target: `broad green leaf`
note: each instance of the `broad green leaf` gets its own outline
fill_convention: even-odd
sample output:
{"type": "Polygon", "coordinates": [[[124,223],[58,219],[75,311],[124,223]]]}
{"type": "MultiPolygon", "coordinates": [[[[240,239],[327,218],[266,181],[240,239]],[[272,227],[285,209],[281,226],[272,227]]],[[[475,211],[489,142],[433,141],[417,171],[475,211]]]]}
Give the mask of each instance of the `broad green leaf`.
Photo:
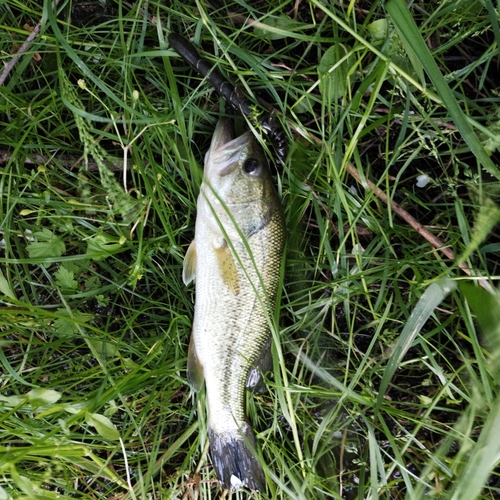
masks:
{"type": "Polygon", "coordinates": [[[96,413],[91,414],[87,412],[86,417],[87,423],[96,429],[96,430],[100,436],[106,439],[113,440],[118,440],[120,436],[119,432],[109,418],[103,415],[96,413]]]}
{"type": "Polygon", "coordinates": [[[96,295],[95,298],[97,301],[98,305],[102,307],[106,307],[109,305],[110,299],[110,298],[102,294],[98,294],[100,295],[96,295]]]}
{"type": "Polygon", "coordinates": [[[482,254],[493,253],[499,253],[500,251],[500,243],[493,243],[489,244],[486,244],[482,246],[481,245],[480,251],[482,254]]]}
{"type": "Polygon", "coordinates": [[[85,260],[81,260],[74,262],[65,262],[64,265],[67,271],[72,271],[75,275],[83,269],[83,270],[87,270],[89,266],[89,260],[87,259],[83,259],[85,260]]]}
{"type": "Polygon", "coordinates": [[[64,410],[71,414],[77,414],[81,412],[82,410],[81,406],[77,405],[78,406],[65,405],[64,408],[64,410]]]}
{"type": "Polygon", "coordinates": [[[64,335],[68,335],[75,334],[79,333],[79,327],[75,320],[79,322],[87,322],[91,320],[93,316],[92,314],[88,314],[82,313],[77,310],[72,310],[72,318],[66,309],[62,308],[58,308],[57,312],[61,317],[54,321],[54,326],[57,332],[64,335]]]}
{"type": "Polygon", "coordinates": [[[93,347],[103,363],[106,363],[107,359],[118,357],[119,353],[118,347],[112,342],[105,342],[100,340],[94,339],[89,338],[88,341],[93,347]]]}
{"type": "Polygon", "coordinates": [[[397,26],[390,22],[386,19],[382,18],[370,23],[367,27],[373,41],[385,41],[388,37],[388,42],[385,46],[385,52],[391,61],[413,78],[416,78],[423,86],[425,83],[424,72],[422,66],[411,45],[407,44],[406,40],[400,33],[397,26]]]}
{"type": "Polygon", "coordinates": [[[10,396],[4,396],[0,394],[0,402],[6,403],[7,406],[11,407],[15,407],[20,405],[26,401],[28,397],[24,396],[16,396],[18,395],[10,396]]]}
{"type": "Polygon", "coordinates": [[[54,234],[52,231],[47,228],[42,228],[42,230],[37,232],[33,233],[33,237],[37,237],[35,238],[39,241],[51,242],[52,240],[53,242],[54,234]]]}
{"type": "Polygon", "coordinates": [[[114,238],[105,234],[101,233],[96,235],[93,237],[88,239],[87,244],[87,255],[94,260],[100,260],[122,249],[123,245],[120,240],[118,241],[114,238]]]}
{"type": "Polygon", "coordinates": [[[371,36],[375,40],[383,40],[387,37],[389,29],[388,23],[387,19],[382,18],[375,21],[369,24],[367,28],[371,36]]]}
{"type": "Polygon", "coordinates": [[[276,16],[271,15],[265,18],[265,23],[260,22],[254,24],[254,31],[257,36],[271,40],[276,40],[288,37],[295,31],[302,31],[307,25],[301,22],[295,21],[284,14],[276,16]]]}
{"type": "Polygon", "coordinates": [[[43,228],[43,230],[32,234],[38,240],[27,245],[27,250],[31,258],[41,258],[60,257],[66,250],[66,248],[63,239],[55,234],[47,228],[43,228]]]}
{"type": "Polygon", "coordinates": [[[464,294],[471,309],[475,316],[484,335],[486,343],[492,354],[489,363],[489,369],[493,377],[498,381],[500,376],[500,296],[496,293],[491,293],[482,287],[463,282],[459,284],[459,290],[464,294]]]}
{"type": "Polygon", "coordinates": [[[134,361],[130,358],[123,358],[122,361],[124,368],[128,370],[135,370],[140,369],[140,365],[139,365],[134,361]]]}
{"type": "MultiPolygon", "coordinates": [[[[102,285],[101,281],[100,281],[99,277],[95,276],[90,276],[89,278],[85,280],[85,289],[88,290],[95,290],[99,289],[102,285]]],[[[99,301],[99,297],[96,297],[98,301],[99,301]]]]}
{"type": "Polygon", "coordinates": [[[11,288],[10,285],[7,280],[3,274],[1,270],[0,271],[0,293],[12,299],[16,300],[17,298],[11,288]]]}
{"type": "Polygon", "coordinates": [[[115,404],[117,403],[113,400],[109,400],[111,401],[108,401],[108,407],[104,412],[104,413],[106,417],[110,417],[117,413],[120,409],[121,408],[115,404]]]}
{"type": "Polygon", "coordinates": [[[37,389],[33,389],[27,393],[27,397],[30,402],[33,406],[42,406],[56,403],[60,399],[62,395],[60,392],[54,390],[39,388],[35,388],[37,389]]]}
{"type": "Polygon", "coordinates": [[[5,396],[0,395],[0,402],[5,402],[9,406],[13,407],[18,406],[24,403],[29,402],[33,407],[50,405],[56,403],[61,398],[62,394],[54,390],[39,388],[34,388],[25,395],[5,396]]]}
{"type": "Polygon", "coordinates": [[[424,406],[428,406],[432,404],[433,399],[427,396],[423,395],[419,395],[418,397],[420,401],[424,406]]]}
{"type": "Polygon", "coordinates": [[[61,266],[55,274],[56,283],[64,290],[74,290],[77,288],[78,284],[74,278],[75,274],[73,271],[69,271],[65,266],[61,266]]]}
{"type": "Polygon", "coordinates": [[[320,89],[323,96],[334,102],[345,95],[348,78],[349,60],[348,49],[343,44],[337,43],[327,49],[323,55],[318,66],[318,73],[320,80],[320,89]]]}

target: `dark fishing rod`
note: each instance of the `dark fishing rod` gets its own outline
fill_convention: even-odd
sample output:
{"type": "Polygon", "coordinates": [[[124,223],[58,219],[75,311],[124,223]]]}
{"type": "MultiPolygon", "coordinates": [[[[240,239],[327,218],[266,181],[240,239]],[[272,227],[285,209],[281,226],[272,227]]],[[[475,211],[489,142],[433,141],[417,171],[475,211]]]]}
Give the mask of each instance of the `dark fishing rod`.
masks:
{"type": "MultiPolygon", "coordinates": [[[[194,46],[184,37],[176,33],[171,33],[168,37],[169,43],[174,50],[203,77],[206,78],[220,96],[235,110],[240,112],[245,116],[249,118],[252,112],[250,103],[235,88],[215,67],[202,58],[194,46]]],[[[274,111],[267,115],[257,119],[264,130],[269,133],[270,139],[279,160],[283,162],[286,156],[287,151],[286,136],[284,131],[275,118],[274,111]]]]}

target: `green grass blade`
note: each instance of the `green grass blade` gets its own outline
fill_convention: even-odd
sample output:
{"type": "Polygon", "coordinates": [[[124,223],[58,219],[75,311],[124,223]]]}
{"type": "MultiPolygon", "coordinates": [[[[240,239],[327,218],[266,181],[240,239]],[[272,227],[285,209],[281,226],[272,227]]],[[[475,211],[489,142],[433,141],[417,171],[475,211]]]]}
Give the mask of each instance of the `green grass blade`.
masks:
{"type": "MultiPolygon", "coordinates": [[[[465,119],[496,164],[499,156],[500,116],[497,2],[490,0],[408,1],[419,37],[405,23],[404,3],[389,1],[388,9],[397,12],[392,20],[383,2],[310,2],[94,1],[4,0],[0,6],[0,67],[7,68],[35,25],[44,26],[0,87],[0,467],[2,474],[1,498],[97,498],[314,500],[461,498],[470,494],[481,500],[500,497],[497,441],[499,384],[498,300],[476,285],[483,275],[494,288],[500,279],[500,238],[497,227],[500,189],[472,153],[428,69],[419,43],[425,42],[465,119]],[[186,380],[186,354],[193,316],[194,290],[181,283],[182,260],[193,235],[204,158],[218,117],[227,114],[211,86],[169,49],[166,36],[172,31],[185,35],[263,112],[261,99],[280,111],[279,121],[289,126],[290,154],[275,176],[287,223],[289,249],[273,326],[275,364],[267,392],[247,396],[248,416],[254,428],[268,483],[267,492],[222,492],[210,460],[204,397],[195,398],[186,380]],[[467,262],[472,277],[465,276],[402,221],[364,182],[371,181],[467,262]],[[465,286],[446,298],[440,276],[465,286]],[[119,198],[134,205],[132,223],[125,224],[119,198]],[[103,430],[89,415],[106,417],[103,430]]],[[[234,120],[238,134],[246,128],[244,120],[234,120]]]]}
{"type": "Polygon", "coordinates": [[[490,158],[470,124],[470,121],[464,113],[441,72],[435,60],[420,33],[409,11],[405,0],[387,0],[385,7],[398,29],[400,34],[405,40],[406,44],[411,45],[432,82],[463,138],[478,161],[488,173],[497,179],[500,179],[500,171],[490,158]]]}
{"type": "Polygon", "coordinates": [[[490,471],[496,467],[500,460],[500,441],[498,438],[498,431],[500,428],[500,397],[496,402],[491,409],[480,435],[472,451],[468,457],[466,466],[461,470],[460,475],[454,485],[451,500],[466,500],[479,498],[482,490],[487,480],[490,475],[490,471]]]}
{"type": "Polygon", "coordinates": [[[435,309],[449,293],[456,288],[455,282],[449,279],[443,279],[439,281],[431,284],[422,295],[419,301],[412,312],[398,340],[390,357],[384,372],[375,406],[375,414],[379,411],[383,401],[384,396],[389,386],[391,380],[400,365],[401,361],[413,343],[416,337],[421,330],[428,319],[435,309]]]}

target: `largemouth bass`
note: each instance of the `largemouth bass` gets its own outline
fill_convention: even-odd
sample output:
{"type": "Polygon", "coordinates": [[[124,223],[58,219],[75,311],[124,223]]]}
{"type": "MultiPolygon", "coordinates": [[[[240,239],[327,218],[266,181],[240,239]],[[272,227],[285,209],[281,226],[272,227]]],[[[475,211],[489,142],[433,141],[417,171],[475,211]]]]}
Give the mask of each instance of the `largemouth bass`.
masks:
{"type": "Polygon", "coordinates": [[[264,474],[256,455],[255,437],[245,413],[245,390],[256,383],[258,370],[270,357],[270,323],[274,310],[284,244],[284,222],[280,204],[263,151],[250,131],[233,140],[232,122],[222,118],[218,123],[208,152],[205,158],[204,177],[197,203],[197,214],[194,239],[184,258],[183,279],[186,284],[195,279],[196,297],[193,327],[188,356],[188,378],[192,387],[199,392],[205,381],[207,400],[208,428],[211,458],[220,482],[227,488],[245,487],[254,490],[265,490],[264,474]]]}

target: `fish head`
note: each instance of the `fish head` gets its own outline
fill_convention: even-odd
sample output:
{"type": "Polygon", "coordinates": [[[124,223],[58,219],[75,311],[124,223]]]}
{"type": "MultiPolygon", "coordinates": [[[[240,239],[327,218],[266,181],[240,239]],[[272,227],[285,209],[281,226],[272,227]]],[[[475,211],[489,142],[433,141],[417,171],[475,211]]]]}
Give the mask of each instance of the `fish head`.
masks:
{"type": "Polygon", "coordinates": [[[221,118],[217,124],[209,150],[206,154],[204,172],[205,196],[215,205],[224,204],[228,207],[269,204],[276,200],[273,182],[265,155],[258,142],[250,131],[246,132],[238,137],[234,138],[232,122],[227,118],[221,118]]]}

